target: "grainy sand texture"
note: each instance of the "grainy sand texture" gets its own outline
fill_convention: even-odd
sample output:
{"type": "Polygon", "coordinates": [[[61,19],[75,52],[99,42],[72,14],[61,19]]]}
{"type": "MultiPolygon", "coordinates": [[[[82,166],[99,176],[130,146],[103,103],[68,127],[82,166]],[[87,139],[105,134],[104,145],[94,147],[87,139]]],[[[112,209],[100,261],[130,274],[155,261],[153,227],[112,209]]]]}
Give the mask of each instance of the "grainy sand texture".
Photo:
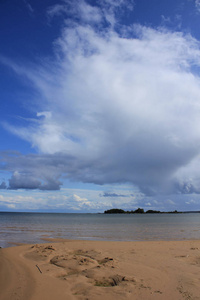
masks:
{"type": "Polygon", "coordinates": [[[73,241],[65,240],[67,241],[51,242],[46,244],[30,245],[26,245],[4,249],[0,249],[0,300],[68,300],[72,299],[79,300],[107,300],[130,299],[145,300],[152,299],[169,300],[190,299],[195,300],[200,299],[200,241],[142,242],[117,242],[73,241]]]}

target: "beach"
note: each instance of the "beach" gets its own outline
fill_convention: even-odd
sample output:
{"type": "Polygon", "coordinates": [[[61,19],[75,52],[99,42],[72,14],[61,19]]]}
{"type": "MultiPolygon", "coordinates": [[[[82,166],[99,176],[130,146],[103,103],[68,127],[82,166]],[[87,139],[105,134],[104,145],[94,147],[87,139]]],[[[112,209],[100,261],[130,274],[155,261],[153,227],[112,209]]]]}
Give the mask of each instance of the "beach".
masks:
{"type": "Polygon", "coordinates": [[[133,242],[85,241],[75,240],[49,239],[43,244],[32,244],[0,249],[0,300],[50,300],[57,299],[62,300],[67,299],[88,300],[93,299],[98,300],[102,299],[106,300],[131,299],[144,300],[153,299],[173,300],[190,299],[195,300],[200,298],[200,240],[176,241],[155,241],[133,242]]]}

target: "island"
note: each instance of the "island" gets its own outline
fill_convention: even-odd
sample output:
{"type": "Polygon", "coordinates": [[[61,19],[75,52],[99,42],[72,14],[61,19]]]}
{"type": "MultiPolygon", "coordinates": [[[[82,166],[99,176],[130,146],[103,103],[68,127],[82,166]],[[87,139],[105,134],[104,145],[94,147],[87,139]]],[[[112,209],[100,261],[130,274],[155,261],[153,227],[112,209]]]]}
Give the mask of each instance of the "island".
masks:
{"type": "Polygon", "coordinates": [[[156,210],[148,210],[145,212],[143,208],[139,208],[133,211],[134,210],[128,211],[126,211],[122,209],[114,208],[112,209],[111,209],[104,211],[104,214],[155,214],[172,213],[182,213],[184,212],[179,212],[176,210],[167,212],[163,212],[156,210]]]}

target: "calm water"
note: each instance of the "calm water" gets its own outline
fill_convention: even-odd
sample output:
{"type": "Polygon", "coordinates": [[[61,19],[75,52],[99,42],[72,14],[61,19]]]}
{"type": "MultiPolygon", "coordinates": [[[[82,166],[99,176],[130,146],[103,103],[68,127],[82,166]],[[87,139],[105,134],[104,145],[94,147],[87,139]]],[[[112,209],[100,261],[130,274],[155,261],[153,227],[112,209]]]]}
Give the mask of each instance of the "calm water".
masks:
{"type": "Polygon", "coordinates": [[[176,214],[167,214],[129,215],[116,215],[94,214],[60,214],[26,213],[0,213],[0,247],[7,247],[12,246],[17,243],[42,243],[44,238],[61,238],[87,240],[124,241],[164,240],[200,239],[200,213],[176,214]]]}

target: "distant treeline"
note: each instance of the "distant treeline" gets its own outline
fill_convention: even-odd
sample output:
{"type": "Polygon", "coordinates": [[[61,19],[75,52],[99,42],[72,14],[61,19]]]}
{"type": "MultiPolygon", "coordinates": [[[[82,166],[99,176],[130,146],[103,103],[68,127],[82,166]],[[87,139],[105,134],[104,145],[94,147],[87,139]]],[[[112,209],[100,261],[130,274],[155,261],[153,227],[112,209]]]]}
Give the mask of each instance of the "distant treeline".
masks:
{"type": "Polygon", "coordinates": [[[119,209],[115,208],[114,209],[110,209],[103,212],[106,214],[145,214],[152,213],[150,214],[159,213],[181,213],[183,212],[179,212],[176,210],[168,212],[163,212],[156,210],[148,210],[145,212],[143,208],[139,208],[133,211],[134,210],[128,211],[124,211],[123,209],[119,209]]]}

